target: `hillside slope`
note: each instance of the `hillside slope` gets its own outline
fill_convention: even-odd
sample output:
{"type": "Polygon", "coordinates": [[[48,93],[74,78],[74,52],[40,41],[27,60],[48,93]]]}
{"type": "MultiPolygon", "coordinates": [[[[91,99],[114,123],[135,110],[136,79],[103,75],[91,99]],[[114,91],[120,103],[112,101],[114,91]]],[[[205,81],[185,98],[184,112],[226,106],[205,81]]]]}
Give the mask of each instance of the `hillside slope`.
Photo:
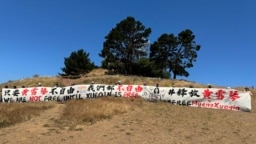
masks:
{"type": "MultiPolygon", "coordinates": [[[[1,118],[8,116],[13,119],[19,115],[21,119],[18,123],[4,128],[0,128],[1,142],[7,144],[14,144],[19,143],[23,144],[42,143],[51,143],[55,144],[60,143],[64,144],[75,143],[101,144],[138,143],[163,144],[170,143],[177,144],[183,143],[187,144],[202,143],[221,143],[234,144],[238,143],[251,144],[256,143],[256,129],[255,125],[256,113],[254,109],[256,105],[255,95],[256,91],[252,90],[252,112],[240,112],[225,110],[179,106],[161,102],[154,103],[138,99],[111,98],[79,101],[71,101],[63,103],[52,103],[53,108],[43,110],[37,115],[33,115],[25,111],[17,111],[15,114],[15,109],[20,109],[21,105],[24,107],[31,105],[30,103],[24,104],[15,104],[7,105],[0,102],[0,110],[8,112],[7,106],[12,107],[12,115],[6,115],[0,115],[0,124],[2,123],[1,118]]],[[[98,69],[89,74],[78,79],[65,79],[58,77],[39,77],[10,82],[10,83],[0,85],[3,87],[7,85],[11,87],[15,86],[19,87],[23,86],[30,87],[37,86],[38,82],[45,86],[55,86],[57,83],[62,86],[69,86],[73,84],[88,84],[92,82],[96,83],[113,84],[120,81],[124,84],[140,84],[147,83],[147,85],[154,85],[157,83],[161,86],[194,87],[207,87],[207,85],[181,80],[172,80],[132,76],[106,75],[104,70],[98,69]]]]}
{"type": "MultiPolygon", "coordinates": [[[[27,78],[19,80],[14,81],[10,81],[6,83],[0,84],[0,88],[2,88],[6,86],[11,87],[15,86],[18,87],[23,87],[21,86],[30,87],[37,86],[39,82],[40,83],[44,86],[54,86],[57,84],[61,86],[69,86],[73,84],[89,84],[93,81],[94,83],[103,84],[114,84],[118,82],[119,81],[123,84],[142,84],[146,83],[147,85],[151,85],[153,86],[157,84],[164,87],[166,86],[187,87],[193,86],[194,87],[207,87],[207,84],[201,84],[184,80],[175,80],[156,78],[146,77],[134,76],[114,75],[106,75],[106,70],[102,69],[94,69],[93,71],[77,79],[63,78],[59,76],[53,77],[39,77],[27,78]]],[[[214,87],[222,87],[224,86],[211,85],[214,87]]]]}

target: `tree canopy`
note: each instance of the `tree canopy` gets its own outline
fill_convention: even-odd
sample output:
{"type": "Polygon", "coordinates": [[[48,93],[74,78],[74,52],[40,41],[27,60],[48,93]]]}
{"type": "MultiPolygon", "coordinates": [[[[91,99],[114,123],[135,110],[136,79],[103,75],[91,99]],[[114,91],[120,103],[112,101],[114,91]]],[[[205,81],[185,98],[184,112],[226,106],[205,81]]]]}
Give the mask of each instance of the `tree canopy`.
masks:
{"type": "Polygon", "coordinates": [[[89,57],[89,53],[86,52],[82,49],[80,49],[80,50],[72,52],[69,57],[65,58],[64,59],[64,65],[66,66],[60,69],[65,73],[63,74],[60,75],[74,75],[85,74],[91,71],[95,67],[94,63],[90,61],[89,57]]]}
{"type": "Polygon", "coordinates": [[[105,68],[114,69],[116,72],[126,74],[135,74],[136,69],[138,60],[143,57],[147,55],[146,51],[143,48],[148,41],[148,37],[151,32],[151,28],[146,28],[141,22],[136,20],[132,17],[128,17],[119,23],[118,23],[115,28],[113,28],[105,38],[106,39],[104,43],[103,44],[103,48],[100,54],[98,55],[104,58],[104,59],[102,63],[102,67],[105,68]]]}
{"type": "Polygon", "coordinates": [[[164,70],[168,69],[169,73],[173,73],[173,79],[177,79],[176,78],[177,75],[182,76],[186,76],[186,78],[189,74],[186,69],[189,68],[193,67],[193,62],[195,62],[197,57],[197,51],[199,51],[201,46],[196,44],[195,40],[195,36],[191,30],[187,29],[178,34],[178,37],[173,34],[163,34],[159,37],[157,41],[152,44],[150,48],[150,59],[155,61],[158,65],[158,68],[164,70]]]}
{"type": "MultiPolygon", "coordinates": [[[[189,76],[187,69],[192,67],[197,58],[197,53],[200,49],[202,47],[195,42],[195,36],[190,29],[186,29],[182,31],[176,36],[173,33],[169,34],[165,33],[159,36],[157,40],[153,44],[149,44],[149,40],[148,38],[151,33],[151,28],[146,28],[141,22],[130,16],[116,24],[105,37],[105,41],[103,43],[103,48],[99,54],[103,59],[101,67],[110,70],[114,70],[115,73],[144,76],[168,78],[172,75],[174,80],[178,76],[189,76]],[[150,47],[149,51],[146,49],[150,47]]],[[[76,52],[72,52],[68,58],[64,58],[65,67],[60,69],[65,73],[61,75],[76,75],[88,73],[90,71],[96,66],[91,62],[89,58],[89,53],[86,53],[82,48],[76,52]]]]}

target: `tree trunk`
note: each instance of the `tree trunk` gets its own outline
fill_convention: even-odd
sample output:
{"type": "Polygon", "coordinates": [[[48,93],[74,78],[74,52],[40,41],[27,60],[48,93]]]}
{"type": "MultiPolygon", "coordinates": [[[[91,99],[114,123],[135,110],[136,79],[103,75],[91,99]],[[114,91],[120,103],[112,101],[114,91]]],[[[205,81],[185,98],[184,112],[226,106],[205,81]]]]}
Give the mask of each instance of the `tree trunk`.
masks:
{"type": "Polygon", "coordinates": [[[176,78],[176,74],[177,73],[173,72],[173,77],[174,81],[176,78]]]}

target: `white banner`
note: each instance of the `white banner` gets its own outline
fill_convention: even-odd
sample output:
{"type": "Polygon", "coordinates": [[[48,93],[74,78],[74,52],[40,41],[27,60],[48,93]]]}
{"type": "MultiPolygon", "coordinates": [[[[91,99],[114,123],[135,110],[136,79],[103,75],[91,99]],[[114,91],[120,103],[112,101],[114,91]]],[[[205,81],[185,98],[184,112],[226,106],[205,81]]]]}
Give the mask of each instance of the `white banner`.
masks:
{"type": "Polygon", "coordinates": [[[131,97],[133,98],[142,97],[149,100],[156,101],[165,101],[175,105],[191,106],[196,107],[201,107],[219,109],[224,109],[236,111],[251,111],[251,97],[249,92],[245,92],[232,89],[210,88],[200,88],[166,87],[160,87],[137,85],[114,85],[96,84],[91,85],[77,85],[65,87],[36,87],[24,88],[10,89],[6,88],[2,89],[2,103],[7,103],[38,102],[41,101],[45,102],[50,101],[65,101],[73,99],[91,99],[99,97],[107,96],[126,97],[131,97]]]}

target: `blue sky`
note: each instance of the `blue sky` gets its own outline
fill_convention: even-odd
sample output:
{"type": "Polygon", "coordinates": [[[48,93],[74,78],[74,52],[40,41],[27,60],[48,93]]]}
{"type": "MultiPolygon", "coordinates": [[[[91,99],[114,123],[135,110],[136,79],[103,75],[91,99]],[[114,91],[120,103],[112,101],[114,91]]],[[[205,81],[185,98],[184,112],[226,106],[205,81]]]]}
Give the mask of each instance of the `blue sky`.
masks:
{"type": "Polygon", "coordinates": [[[140,21],[144,26],[152,28],[152,32],[149,38],[152,44],[163,33],[172,33],[176,35],[183,30],[188,29],[192,30],[196,37],[195,41],[201,45],[201,49],[198,53],[198,57],[193,68],[188,69],[190,77],[178,77],[178,79],[184,79],[203,84],[209,84],[234,87],[239,86],[256,86],[256,72],[255,63],[256,45],[255,40],[256,28],[255,9],[256,1],[252,0],[240,1],[242,0],[214,0],[210,1],[202,0],[119,0],[110,0],[106,1],[102,0],[0,0],[0,83],[23,78],[32,77],[35,75],[46,76],[56,76],[64,65],[64,58],[69,57],[70,53],[79,49],[83,49],[90,54],[89,58],[98,66],[101,64],[102,58],[98,56],[103,46],[104,38],[116,24],[123,20],[129,15],[140,21]]]}

